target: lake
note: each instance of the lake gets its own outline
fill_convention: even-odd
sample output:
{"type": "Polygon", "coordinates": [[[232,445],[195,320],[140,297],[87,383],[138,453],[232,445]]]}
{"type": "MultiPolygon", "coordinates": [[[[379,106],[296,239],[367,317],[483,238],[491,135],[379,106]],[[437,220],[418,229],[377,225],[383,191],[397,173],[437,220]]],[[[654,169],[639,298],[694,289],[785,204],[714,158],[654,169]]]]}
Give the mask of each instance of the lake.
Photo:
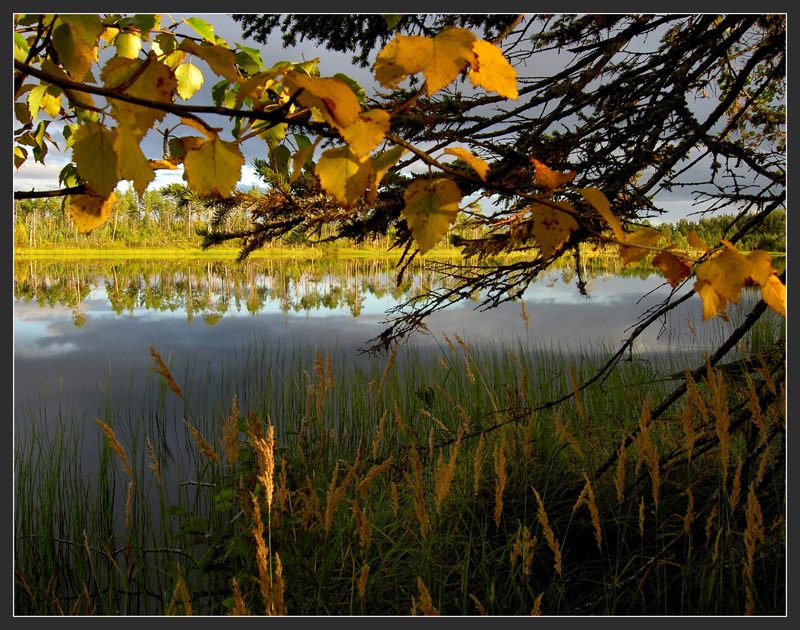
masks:
{"type": "MultiPolygon", "coordinates": [[[[430,287],[442,286],[442,277],[420,266],[410,270],[399,285],[395,281],[395,264],[392,260],[258,259],[243,262],[193,259],[119,260],[17,259],[14,266],[14,376],[15,416],[24,408],[35,414],[53,414],[67,406],[95,414],[112,393],[139,389],[151,366],[151,345],[181,373],[189,366],[212,382],[234,373],[228,363],[257,346],[277,350],[327,348],[354,361],[368,360],[358,352],[382,331],[389,309],[430,287]]],[[[426,320],[430,334],[415,334],[409,342],[417,347],[437,349],[445,343],[443,335],[458,335],[472,344],[516,344],[521,342],[576,352],[587,345],[613,350],[627,337],[641,315],[664,300],[671,290],[661,277],[648,271],[610,270],[590,266],[585,269],[588,296],[580,295],[574,270],[569,267],[544,272],[524,293],[523,299],[486,311],[479,309],[479,296],[453,305],[426,320]],[[522,318],[523,301],[529,322],[522,318]]],[[[748,299],[731,309],[731,325],[716,319],[702,323],[700,297],[693,297],[637,338],[636,352],[707,351],[732,325],[748,299]]]]}

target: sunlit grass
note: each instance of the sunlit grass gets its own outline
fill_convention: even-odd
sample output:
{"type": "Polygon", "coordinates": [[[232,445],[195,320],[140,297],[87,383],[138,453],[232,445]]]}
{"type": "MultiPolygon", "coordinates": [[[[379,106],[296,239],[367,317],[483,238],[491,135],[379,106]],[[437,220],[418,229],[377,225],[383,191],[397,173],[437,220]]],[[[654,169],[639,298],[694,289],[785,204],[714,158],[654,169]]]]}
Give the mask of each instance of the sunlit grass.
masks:
{"type": "MultiPolygon", "coordinates": [[[[631,356],[597,384],[578,390],[609,354],[604,346],[543,348],[522,340],[499,347],[482,346],[452,334],[431,351],[407,345],[392,358],[354,360],[336,348],[267,347],[245,343],[227,358],[225,379],[214,384],[190,359],[162,356],[156,347],[140,416],[128,413],[109,396],[93,422],[64,407],[56,432],[29,409],[31,432],[15,442],[15,613],[20,614],[118,614],[467,615],[782,614],[785,610],[785,390],[781,376],[755,355],[750,376],[718,370],[689,382],[688,392],[663,416],[652,420],[649,410],[678,385],[684,360],[693,369],[703,362],[683,349],[676,355],[631,356]]],[[[737,359],[770,350],[783,325],[768,319],[737,350],[737,359]]]]}

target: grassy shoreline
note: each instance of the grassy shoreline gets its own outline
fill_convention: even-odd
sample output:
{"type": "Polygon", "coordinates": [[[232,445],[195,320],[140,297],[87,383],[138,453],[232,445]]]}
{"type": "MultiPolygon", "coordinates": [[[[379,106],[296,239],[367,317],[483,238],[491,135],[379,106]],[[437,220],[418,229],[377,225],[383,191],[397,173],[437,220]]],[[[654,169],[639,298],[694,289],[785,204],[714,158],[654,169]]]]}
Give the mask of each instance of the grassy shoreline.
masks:
{"type": "MultiPolygon", "coordinates": [[[[667,375],[680,369],[681,356],[623,363],[603,381],[574,394],[605,357],[604,348],[481,347],[446,337],[440,352],[423,356],[411,347],[392,357],[359,364],[333,352],[290,349],[278,357],[250,345],[233,362],[224,391],[209,392],[202,376],[155,357],[141,418],[110,403],[87,428],[102,439],[95,475],[82,481],[75,452],[85,440],[66,422],[58,435],[17,443],[16,566],[16,614],[111,614],[470,615],[781,614],[785,611],[784,390],[780,369],[760,371],[765,388],[742,387],[749,377],[715,370],[703,379],[689,379],[689,390],[662,419],[650,413],[681,382],[667,375]],[[182,460],[168,458],[153,418],[171,426],[182,460]],[[551,408],[544,404],[572,392],[572,398],[551,408]],[[592,476],[610,458],[613,463],[603,474],[592,476]]],[[[753,354],[767,350],[776,330],[745,340],[753,354]]],[[[57,410],[67,420],[74,411],[57,410]]]]}

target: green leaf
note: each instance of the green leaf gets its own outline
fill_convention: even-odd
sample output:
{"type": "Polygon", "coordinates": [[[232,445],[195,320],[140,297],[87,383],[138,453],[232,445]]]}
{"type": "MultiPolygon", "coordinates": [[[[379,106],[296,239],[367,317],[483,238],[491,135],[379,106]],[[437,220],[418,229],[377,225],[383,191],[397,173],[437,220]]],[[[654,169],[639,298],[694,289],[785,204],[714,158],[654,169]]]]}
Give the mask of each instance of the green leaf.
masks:
{"type": "Polygon", "coordinates": [[[97,45],[100,35],[104,29],[99,15],[83,14],[74,14],[72,15],[59,15],[58,24],[52,33],[52,41],[61,62],[68,73],[76,81],[83,81],[93,62],[97,60],[97,45]]]}
{"type": "Polygon", "coordinates": [[[142,40],[136,34],[129,32],[121,32],[115,37],[114,42],[117,52],[117,56],[126,58],[137,59],[142,48],[142,40]]]}
{"type": "Polygon", "coordinates": [[[209,23],[201,19],[195,17],[191,17],[184,20],[191,27],[204,39],[213,44],[216,40],[216,37],[214,33],[214,27],[209,23]]]}
{"type": "Polygon", "coordinates": [[[404,194],[405,205],[403,209],[403,215],[421,253],[424,254],[435,246],[446,232],[451,224],[455,222],[459,210],[459,206],[462,196],[460,190],[454,181],[447,179],[427,179],[413,181],[408,187],[404,194]]]}
{"type": "Polygon", "coordinates": [[[386,22],[387,28],[390,31],[394,29],[402,18],[403,18],[403,14],[381,14],[381,16],[384,20],[386,22]]]}

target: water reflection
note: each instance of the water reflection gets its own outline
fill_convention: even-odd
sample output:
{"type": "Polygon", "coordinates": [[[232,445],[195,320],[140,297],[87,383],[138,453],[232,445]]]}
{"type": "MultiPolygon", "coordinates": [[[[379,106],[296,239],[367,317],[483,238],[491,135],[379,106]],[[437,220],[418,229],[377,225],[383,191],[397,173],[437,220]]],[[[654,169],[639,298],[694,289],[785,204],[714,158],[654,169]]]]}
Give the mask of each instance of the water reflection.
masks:
{"type": "MultiPolygon", "coordinates": [[[[195,260],[49,260],[16,260],[14,266],[14,374],[16,407],[43,399],[50,405],[72,404],[92,411],[109,391],[135,391],[150,362],[148,345],[207,370],[210,384],[228,369],[226,362],[256,344],[277,348],[331,348],[353,357],[383,330],[387,309],[446,282],[442,277],[420,266],[408,271],[398,285],[393,260],[338,260],[254,259],[246,262],[195,260]]],[[[576,351],[588,345],[614,347],[627,337],[641,314],[665,299],[670,288],[646,267],[625,270],[588,262],[584,271],[589,297],[582,296],[576,287],[577,277],[571,266],[542,273],[523,295],[530,325],[525,325],[519,301],[486,312],[478,309],[480,295],[431,316],[426,322],[431,334],[414,336],[415,345],[436,348],[444,334],[457,334],[475,343],[508,344],[519,340],[576,351]]],[[[693,298],[669,314],[662,329],[655,325],[637,340],[637,349],[660,350],[688,345],[701,352],[721,337],[719,328],[735,325],[716,320],[702,324],[700,298],[693,298]],[[700,333],[695,339],[689,325],[700,333]]]]}

